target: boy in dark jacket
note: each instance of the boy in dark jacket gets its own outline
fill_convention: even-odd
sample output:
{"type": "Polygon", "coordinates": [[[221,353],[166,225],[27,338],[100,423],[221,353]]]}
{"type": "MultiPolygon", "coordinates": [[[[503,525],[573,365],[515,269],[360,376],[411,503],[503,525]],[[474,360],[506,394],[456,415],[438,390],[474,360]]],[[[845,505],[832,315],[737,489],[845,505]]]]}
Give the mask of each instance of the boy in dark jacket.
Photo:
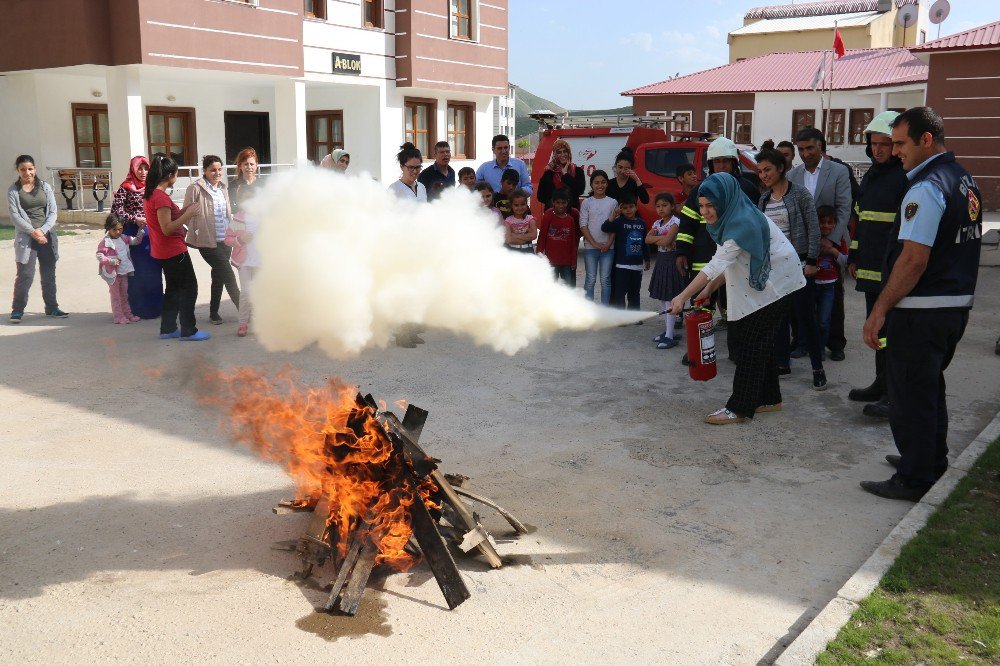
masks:
{"type": "Polygon", "coordinates": [[[645,242],[646,228],[644,221],[637,214],[637,201],[635,195],[625,193],[619,202],[620,216],[614,220],[610,220],[602,224],[602,231],[615,234],[615,279],[610,303],[616,307],[636,310],[640,309],[640,290],[643,271],[650,269],[649,250],[645,242]]]}

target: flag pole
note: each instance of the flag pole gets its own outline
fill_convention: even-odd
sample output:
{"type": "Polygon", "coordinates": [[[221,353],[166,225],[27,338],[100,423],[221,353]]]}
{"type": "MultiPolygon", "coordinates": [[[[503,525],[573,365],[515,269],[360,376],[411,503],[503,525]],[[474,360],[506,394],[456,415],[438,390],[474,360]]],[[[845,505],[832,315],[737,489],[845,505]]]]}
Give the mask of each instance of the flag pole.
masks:
{"type": "MultiPolygon", "coordinates": [[[[834,69],[837,58],[836,48],[833,48],[831,53],[830,74],[830,81],[827,108],[825,115],[824,130],[824,137],[829,139],[829,131],[831,119],[832,99],[832,93],[834,82],[834,69]]],[[[838,31],[838,23],[835,19],[834,27],[835,31],[835,41],[838,31]]]]}

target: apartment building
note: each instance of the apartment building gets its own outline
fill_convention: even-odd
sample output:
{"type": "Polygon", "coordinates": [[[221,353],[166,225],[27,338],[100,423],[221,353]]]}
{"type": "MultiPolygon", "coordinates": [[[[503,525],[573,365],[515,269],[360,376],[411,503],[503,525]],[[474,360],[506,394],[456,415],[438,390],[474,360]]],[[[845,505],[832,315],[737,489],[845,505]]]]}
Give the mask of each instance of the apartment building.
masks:
{"type": "Polygon", "coordinates": [[[508,94],[508,0],[256,0],[4,0],[0,26],[0,162],[10,164],[19,153],[32,153],[44,176],[48,168],[99,167],[112,169],[115,182],[123,176],[132,155],[169,154],[182,165],[196,165],[203,154],[218,154],[231,161],[240,149],[253,145],[264,163],[290,164],[307,159],[316,161],[335,148],[346,148],[352,155],[351,172],[366,171],[386,182],[399,176],[393,156],[404,139],[415,142],[428,157],[436,140],[451,142],[457,168],[489,158],[496,96],[508,94]]]}
{"type": "Polygon", "coordinates": [[[926,42],[929,24],[929,8],[931,3],[914,0],[822,0],[813,2],[781,4],[755,7],[745,13],[743,26],[728,33],[730,63],[776,52],[813,50],[832,39],[834,28],[838,27],[847,49],[861,49],[911,46],[926,42]],[[913,12],[914,22],[908,27],[903,27],[898,20],[900,11],[913,12]]]}
{"type": "Polygon", "coordinates": [[[506,95],[494,98],[494,113],[493,122],[495,134],[508,136],[513,141],[516,136],[516,92],[517,86],[509,82],[508,87],[508,91],[506,95]]]}

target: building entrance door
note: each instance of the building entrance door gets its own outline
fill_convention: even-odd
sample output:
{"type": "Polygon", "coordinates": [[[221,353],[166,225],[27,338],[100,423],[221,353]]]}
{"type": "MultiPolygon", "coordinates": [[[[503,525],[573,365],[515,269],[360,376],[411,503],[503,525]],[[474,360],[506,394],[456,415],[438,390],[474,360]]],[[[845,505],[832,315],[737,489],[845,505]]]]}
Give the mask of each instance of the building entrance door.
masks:
{"type": "Polygon", "coordinates": [[[269,114],[265,112],[240,112],[224,111],[226,164],[234,164],[236,158],[240,151],[247,147],[255,148],[260,163],[267,164],[271,162],[270,149],[270,139],[269,114]]]}

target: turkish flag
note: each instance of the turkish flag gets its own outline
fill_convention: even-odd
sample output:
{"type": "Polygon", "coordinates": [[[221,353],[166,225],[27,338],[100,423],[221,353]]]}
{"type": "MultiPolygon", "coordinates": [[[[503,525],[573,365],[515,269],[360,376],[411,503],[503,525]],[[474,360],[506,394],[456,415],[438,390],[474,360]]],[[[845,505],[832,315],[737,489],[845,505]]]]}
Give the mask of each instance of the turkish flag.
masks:
{"type": "Polygon", "coordinates": [[[840,33],[839,28],[836,28],[835,36],[833,44],[833,48],[837,58],[841,57],[845,55],[846,49],[840,33]]]}

